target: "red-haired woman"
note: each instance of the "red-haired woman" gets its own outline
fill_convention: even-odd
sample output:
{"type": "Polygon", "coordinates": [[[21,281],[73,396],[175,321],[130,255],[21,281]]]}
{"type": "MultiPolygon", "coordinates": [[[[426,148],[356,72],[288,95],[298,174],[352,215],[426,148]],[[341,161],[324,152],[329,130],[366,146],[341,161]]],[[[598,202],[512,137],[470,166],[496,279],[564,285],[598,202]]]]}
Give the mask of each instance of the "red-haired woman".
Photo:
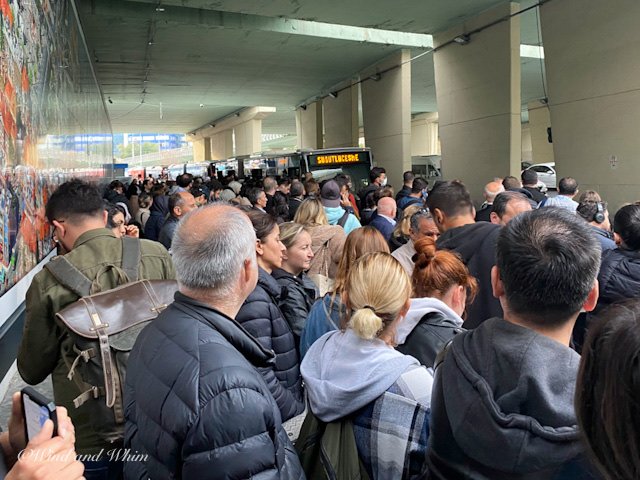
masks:
{"type": "Polygon", "coordinates": [[[416,255],[414,256],[415,266],[412,277],[413,293],[410,308],[404,321],[398,328],[396,339],[399,351],[414,357],[427,367],[433,367],[436,356],[449,340],[462,329],[462,316],[468,303],[472,302],[477,292],[477,283],[459,257],[454,253],[445,250],[437,251],[434,239],[427,237],[415,242],[416,255]]]}

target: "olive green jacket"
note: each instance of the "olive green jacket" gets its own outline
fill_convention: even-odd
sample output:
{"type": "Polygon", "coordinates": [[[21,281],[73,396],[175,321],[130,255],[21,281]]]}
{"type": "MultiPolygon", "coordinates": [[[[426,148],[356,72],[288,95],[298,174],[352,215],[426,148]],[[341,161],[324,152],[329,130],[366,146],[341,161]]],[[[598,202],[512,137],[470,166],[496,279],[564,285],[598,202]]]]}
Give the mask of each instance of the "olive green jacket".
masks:
{"type": "MultiPolygon", "coordinates": [[[[43,381],[51,373],[56,404],[66,407],[75,427],[77,452],[81,454],[96,454],[103,448],[107,451],[114,447],[99,440],[92,428],[92,420],[81,408],[75,409],[73,399],[82,393],[73,381],[67,379],[69,366],[77,355],[73,350],[73,343],[64,324],[55,317],[56,313],[78,299],[77,295],[61,285],[47,269],[43,269],[34,278],[26,294],[26,317],[23,335],[17,359],[18,372],[26,382],[34,385],[43,381]]],[[[93,281],[101,268],[107,265],[122,266],[122,241],[116,238],[109,229],[101,228],[85,232],[77,239],[71,252],[65,257],[88,278],[93,281]]],[[[141,239],[141,259],[139,267],[139,279],[175,279],[175,272],[171,258],[165,248],[159,243],[141,239]]],[[[117,286],[117,277],[111,273],[102,275],[98,281],[103,291],[117,286]]]]}

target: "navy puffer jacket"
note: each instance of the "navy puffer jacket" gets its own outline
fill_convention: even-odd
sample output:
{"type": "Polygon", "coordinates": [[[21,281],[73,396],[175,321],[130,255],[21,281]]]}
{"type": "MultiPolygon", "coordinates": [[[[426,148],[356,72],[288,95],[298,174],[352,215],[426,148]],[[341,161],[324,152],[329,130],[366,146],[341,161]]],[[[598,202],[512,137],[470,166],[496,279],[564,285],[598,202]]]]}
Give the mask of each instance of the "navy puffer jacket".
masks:
{"type": "Polygon", "coordinates": [[[599,289],[598,310],[602,307],[614,302],[625,299],[640,297],[640,252],[621,248],[617,248],[603,252],[601,267],[598,277],[599,285],[599,289]]]}
{"type": "Polygon", "coordinates": [[[256,338],[265,349],[273,351],[276,356],[274,365],[259,369],[279,407],[283,422],[303,412],[304,407],[299,359],[293,334],[278,305],[280,298],[281,288],[275,279],[260,267],[257,286],[245,301],[235,319],[250,333],[256,338]]]}
{"type": "Polygon", "coordinates": [[[133,452],[146,456],[146,460],[125,462],[125,479],[240,479],[253,478],[276,479],[297,479],[304,478],[298,458],[282,426],[279,410],[266,384],[254,368],[264,367],[273,361],[272,353],[264,349],[231,318],[177,292],[175,301],[139,334],[129,359],[125,391],[125,446],[133,452]]]}

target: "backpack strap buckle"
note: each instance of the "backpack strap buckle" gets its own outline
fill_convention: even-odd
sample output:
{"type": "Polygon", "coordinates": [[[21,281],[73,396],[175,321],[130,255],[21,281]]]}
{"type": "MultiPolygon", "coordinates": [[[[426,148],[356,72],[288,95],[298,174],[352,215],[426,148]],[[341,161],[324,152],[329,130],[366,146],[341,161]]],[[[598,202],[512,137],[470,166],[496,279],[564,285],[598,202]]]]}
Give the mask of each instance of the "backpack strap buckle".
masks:
{"type": "Polygon", "coordinates": [[[91,386],[91,388],[87,390],[74,399],[73,402],[75,408],[79,408],[81,406],[86,402],[91,399],[98,399],[103,393],[102,388],[95,386],[91,386]]]}

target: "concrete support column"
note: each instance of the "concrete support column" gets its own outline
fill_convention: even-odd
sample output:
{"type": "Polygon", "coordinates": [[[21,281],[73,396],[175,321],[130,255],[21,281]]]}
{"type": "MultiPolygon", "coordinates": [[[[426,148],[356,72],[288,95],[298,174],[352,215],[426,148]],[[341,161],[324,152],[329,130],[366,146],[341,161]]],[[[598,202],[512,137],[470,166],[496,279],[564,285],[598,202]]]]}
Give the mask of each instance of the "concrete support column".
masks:
{"type": "Polygon", "coordinates": [[[193,140],[193,154],[194,162],[203,162],[211,160],[211,145],[209,137],[205,137],[199,139],[193,140]]]}
{"type": "Polygon", "coordinates": [[[261,152],[262,148],[262,119],[251,119],[234,127],[236,148],[235,156],[248,155],[261,152]]]}
{"type": "Polygon", "coordinates": [[[389,184],[398,189],[402,186],[402,173],[411,169],[411,72],[410,51],[405,49],[392,54],[381,62],[361,72],[362,103],[365,140],[366,145],[371,148],[376,165],[386,169],[389,184]],[[379,76],[376,72],[383,72],[379,76]]]}
{"type": "Polygon", "coordinates": [[[233,156],[233,130],[229,129],[216,134],[210,138],[211,146],[211,156],[212,160],[223,160],[233,156]]]}
{"type": "Polygon", "coordinates": [[[521,158],[523,162],[535,163],[533,159],[532,142],[531,130],[530,123],[529,122],[522,124],[521,137],[521,158]]]}
{"type": "MultiPolygon", "coordinates": [[[[439,120],[439,130],[442,148],[442,168],[444,179],[463,179],[475,200],[481,201],[483,185],[495,177],[510,175],[519,176],[521,151],[520,60],[520,22],[517,16],[471,36],[467,45],[450,44],[434,53],[434,63],[439,120]]],[[[434,46],[439,46],[474,29],[488,24],[518,10],[518,4],[504,4],[489,10],[466,22],[434,36],[434,46]]]]}
{"type": "Polygon", "coordinates": [[[316,149],[323,148],[323,122],[322,101],[317,101],[303,107],[299,107],[296,112],[297,149],[301,149],[305,148],[312,149],[316,149]]]}
{"type": "Polygon", "coordinates": [[[357,147],[359,130],[358,119],[358,86],[356,85],[340,91],[336,98],[328,97],[324,98],[323,103],[324,131],[324,144],[325,148],[351,147],[357,147]]]}
{"type": "Polygon", "coordinates": [[[425,113],[414,116],[411,122],[411,155],[415,156],[440,155],[440,145],[438,127],[438,112],[432,112],[430,113],[425,113]]]}
{"type": "Polygon", "coordinates": [[[640,170],[638,166],[640,111],[640,33],[636,23],[640,15],[640,2],[632,0],[564,0],[545,4],[540,8],[553,138],[553,146],[558,177],[571,176],[576,178],[582,191],[592,188],[600,192],[601,196],[609,202],[612,213],[623,203],[637,201],[640,182],[640,170]]]}
{"type": "Polygon", "coordinates": [[[554,162],[553,144],[549,142],[548,130],[551,126],[550,110],[548,104],[540,101],[535,101],[528,104],[529,120],[529,131],[531,139],[532,157],[533,163],[541,163],[554,162]]]}

